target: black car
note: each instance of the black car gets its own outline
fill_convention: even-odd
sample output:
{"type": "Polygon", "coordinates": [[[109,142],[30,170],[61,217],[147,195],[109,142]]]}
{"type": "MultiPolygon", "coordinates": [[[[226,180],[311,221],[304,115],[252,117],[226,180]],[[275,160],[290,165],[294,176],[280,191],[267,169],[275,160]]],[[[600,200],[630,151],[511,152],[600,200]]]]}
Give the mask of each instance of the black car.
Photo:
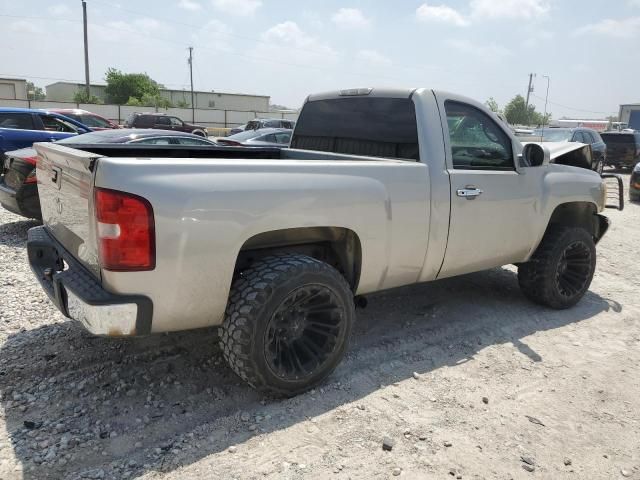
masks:
{"type": "Polygon", "coordinates": [[[632,169],[640,160],[640,132],[636,131],[617,131],[613,132],[604,132],[601,135],[608,148],[607,166],[608,165],[618,168],[625,168],[632,169]]]}
{"type": "Polygon", "coordinates": [[[592,154],[593,160],[591,169],[601,174],[604,167],[607,163],[608,152],[607,145],[599,133],[592,129],[582,127],[574,128],[560,128],[550,127],[543,129],[535,129],[533,133],[533,137],[542,137],[542,142],[577,142],[590,145],[592,150],[592,154]]]}
{"type": "MultiPolygon", "coordinates": [[[[30,218],[41,219],[41,211],[37,187],[36,170],[37,153],[33,148],[30,147],[7,152],[4,162],[0,167],[0,204],[6,209],[14,213],[30,218]]],[[[187,133],[166,131],[130,129],[114,129],[110,130],[97,131],[71,137],[55,142],[62,144],[101,144],[105,143],[151,145],[182,145],[187,146],[210,145],[217,145],[216,143],[200,136],[187,133]]]]}
{"type": "Polygon", "coordinates": [[[207,137],[206,127],[188,123],[175,116],[168,115],[161,113],[132,113],[126,120],[124,125],[128,128],[157,129],[179,132],[191,133],[203,137],[207,137]]]}

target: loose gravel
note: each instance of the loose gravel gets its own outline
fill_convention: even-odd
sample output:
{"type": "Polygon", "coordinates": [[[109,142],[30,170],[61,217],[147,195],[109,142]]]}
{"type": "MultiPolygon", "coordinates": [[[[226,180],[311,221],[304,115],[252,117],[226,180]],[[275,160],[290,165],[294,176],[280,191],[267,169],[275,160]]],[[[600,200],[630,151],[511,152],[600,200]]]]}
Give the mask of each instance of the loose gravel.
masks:
{"type": "Polygon", "coordinates": [[[37,224],[0,209],[0,479],[52,479],[367,478],[640,478],[640,325],[640,264],[636,259],[640,232],[640,205],[630,204],[624,212],[608,212],[614,225],[598,247],[599,267],[590,292],[576,308],[559,312],[532,305],[520,294],[512,266],[371,296],[368,309],[358,311],[358,324],[346,360],[322,387],[288,400],[265,399],[244,385],[225,365],[216,345],[215,329],[134,339],[105,339],[90,336],[53,307],[28,268],[25,248],[27,229],[37,224]]]}

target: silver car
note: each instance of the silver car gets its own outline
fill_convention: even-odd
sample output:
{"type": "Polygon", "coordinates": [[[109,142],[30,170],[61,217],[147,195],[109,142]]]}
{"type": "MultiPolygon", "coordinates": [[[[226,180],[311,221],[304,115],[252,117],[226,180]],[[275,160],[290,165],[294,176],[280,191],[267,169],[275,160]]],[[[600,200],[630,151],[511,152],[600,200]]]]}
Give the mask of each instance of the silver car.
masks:
{"type": "Polygon", "coordinates": [[[273,128],[266,128],[257,130],[249,130],[227,137],[216,138],[216,142],[221,145],[236,146],[255,146],[266,147],[270,146],[279,147],[288,147],[290,142],[293,130],[289,129],[273,128]]]}

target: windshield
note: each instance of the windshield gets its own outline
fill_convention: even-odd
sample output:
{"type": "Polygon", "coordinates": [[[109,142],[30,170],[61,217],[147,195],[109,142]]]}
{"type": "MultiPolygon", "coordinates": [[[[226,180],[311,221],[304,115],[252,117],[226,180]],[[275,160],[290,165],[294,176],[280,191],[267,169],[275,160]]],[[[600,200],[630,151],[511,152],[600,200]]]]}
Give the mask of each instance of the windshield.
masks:
{"type": "Polygon", "coordinates": [[[535,129],[533,135],[543,137],[543,141],[556,142],[569,141],[572,136],[572,130],[568,129],[547,128],[543,129],[535,129]]]}

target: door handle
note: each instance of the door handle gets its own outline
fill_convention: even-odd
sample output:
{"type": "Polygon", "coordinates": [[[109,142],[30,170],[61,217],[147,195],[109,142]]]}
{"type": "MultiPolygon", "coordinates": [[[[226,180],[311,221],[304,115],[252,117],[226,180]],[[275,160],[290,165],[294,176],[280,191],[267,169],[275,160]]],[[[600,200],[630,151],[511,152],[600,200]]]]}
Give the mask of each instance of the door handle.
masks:
{"type": "Polygon", "coordinates": [[[472,200],[483,193],[483,191],[473,186],[468,186],[462,189],[458,189],[456,192],[457,196],[467,198],[468,200],[472,200]]]}

